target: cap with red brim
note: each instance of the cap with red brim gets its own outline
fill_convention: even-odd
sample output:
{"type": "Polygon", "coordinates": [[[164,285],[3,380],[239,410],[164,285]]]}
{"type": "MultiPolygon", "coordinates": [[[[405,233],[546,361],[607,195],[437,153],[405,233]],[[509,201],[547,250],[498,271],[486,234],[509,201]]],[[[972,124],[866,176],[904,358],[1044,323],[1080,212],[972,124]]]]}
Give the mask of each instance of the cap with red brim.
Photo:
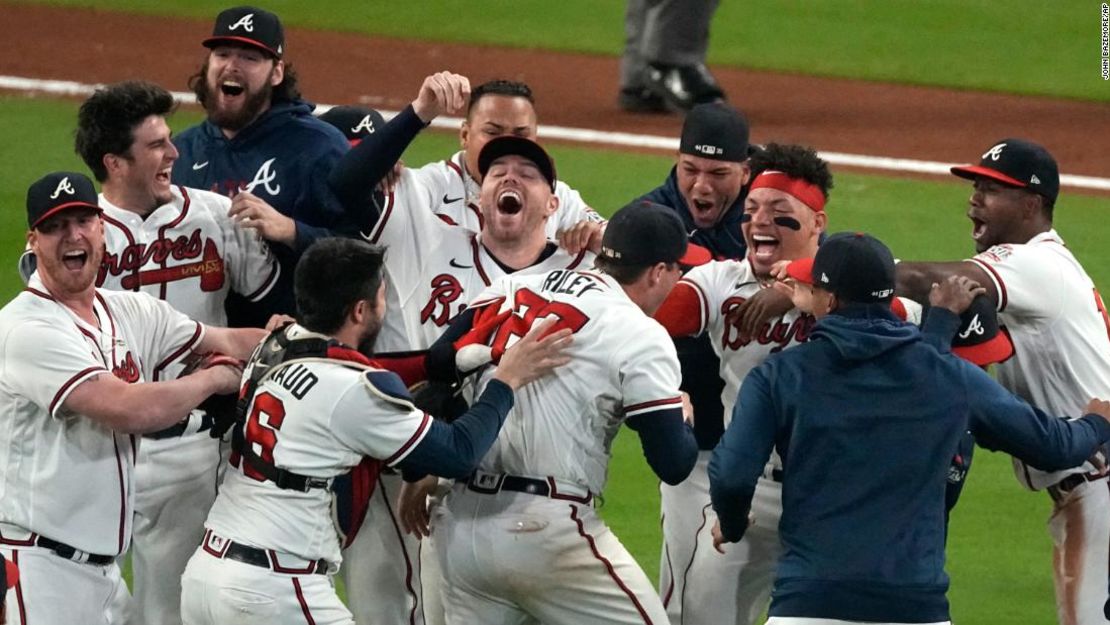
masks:
{"type": "Polygon", "coordinates": [[[973,345],[961,346],[953,346],[951,352],[974,364],[982,367],[1006,361],[1014,355],[1014,348],[1007,329],[1001,326],[996,335],[985,342],[973,345]]]}
{"type": "Polygon", "coordinates": [[[712,253],[706,248],[695,244],[689,243],[684,254],[677,262],[681,265],[690,267],[703,265],[708,263],[713,260],[712,253]]]}
{"type": "Polygon", "coordinates": [[[786,269],[787,275],[794,280],[810,285],[814,284],[812,269],[814,260],[811,256],[810,258],[797,259],[789,263],[786,269]]]}
{"type": "Polygon", "coordinates": [[[950,169],[952,174],[965,179],[972,180],[982,177],[988,178],[1009,185],[1024,188],[1029,185],[1020,181],[997,170],[981,166],[972,166],[957,166],[950,169]]]}

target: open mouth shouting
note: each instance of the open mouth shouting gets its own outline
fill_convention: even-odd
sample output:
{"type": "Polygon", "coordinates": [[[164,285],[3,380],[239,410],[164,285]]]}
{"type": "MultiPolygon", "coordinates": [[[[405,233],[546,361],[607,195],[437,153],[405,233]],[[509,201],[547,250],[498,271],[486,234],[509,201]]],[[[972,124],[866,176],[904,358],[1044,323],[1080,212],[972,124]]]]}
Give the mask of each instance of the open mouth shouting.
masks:
{"type": "Polygon", "coordinates": [[[692,198],[690,207],[692,216],[699,227],[707,227],[716,222],[718,215],[717,203],[711,200],[706,199],[692,198]]]}
{"type": "Polygon", "coordinates": [[[768,263],[773,262],[781,244],[778,238],[766,235],[752,234],[752,248],[751,252],[754,258],[763,263],[768,263]]]}
{"type": "Polygon", "coordinates": [[[62,254],[62,261],[66,269],[73,271],[79,271],[84,268],[89,259],[89,253],[83,250],[72,250],[62,254]]]}
{"type": "Polygon", "coordinates": [[[224,80],[219,85],[220,90],[225,96],[234,97],[244,94],[245,88],[243,84],[235,80],[224,80]]]}
{"type": "Polygon", "coordinates": [[[510,215],[518,214],[523,207],[523,198],[519,191],[515,189],[510,188],[500,191],[496,198],[496,206],[499,212],[510,215]]]}

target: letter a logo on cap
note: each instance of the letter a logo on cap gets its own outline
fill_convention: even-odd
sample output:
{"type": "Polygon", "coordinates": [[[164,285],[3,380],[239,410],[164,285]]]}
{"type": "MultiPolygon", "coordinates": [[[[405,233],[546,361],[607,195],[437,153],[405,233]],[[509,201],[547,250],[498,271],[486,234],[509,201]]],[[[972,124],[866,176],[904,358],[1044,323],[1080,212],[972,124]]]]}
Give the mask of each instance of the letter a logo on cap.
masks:
{"type": "Polygon", "coordinates": [[[984,334],[985,330],[979,319],[979,315],[977,313],[969,323],[966,330],[958,335],[960,339],[966,339],[973,333],[980,336],[984,334]]]}
{"type": "Polygon", "coordinates": [[[237,30],[241,25],[245,32],[253,32],[254,29],[253,24],[253,12],[242,17],[235,23],[230,26],[228,30],[232,31],[237,30]]]}
{"type": "Polygon", "coordinates": [[[74,195],[75,191],[69,181],[68,177],[63,177],[52,194],[50,195],[50,199],[57,199],[63,191],[69,195],[74,195]]]}
{"type": "Polygon", "coordinates": [[[1000,159],[1003,148],[1008,144],[1005,143],[1001,143],[994,146],[980,157],[985,160],[989,157],[996,162],[1000,159]]]}
{"type": "Polygon", "coordinates": [[[351,129],[351,133],[357,133],[363,130],[371,134],[375,132],[375,129],[371,115],[365,115],[360,122],[351,129]]]}

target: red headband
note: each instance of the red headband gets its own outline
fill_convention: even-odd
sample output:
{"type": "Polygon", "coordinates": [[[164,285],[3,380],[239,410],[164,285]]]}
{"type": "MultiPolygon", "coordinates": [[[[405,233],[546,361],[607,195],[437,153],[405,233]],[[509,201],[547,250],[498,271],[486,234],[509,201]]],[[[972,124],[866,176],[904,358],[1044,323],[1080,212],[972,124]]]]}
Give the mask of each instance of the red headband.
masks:
{"type": "Polygon", "coordinates": [[[826,200],[819,187],[802,179],[790,177],[783,172],[774,170],[766,170],[759,174],[750,185],[749,193],[759,188],[770,188],[782,191],[796,198],[815,212],[823,212],[826,200]]]}

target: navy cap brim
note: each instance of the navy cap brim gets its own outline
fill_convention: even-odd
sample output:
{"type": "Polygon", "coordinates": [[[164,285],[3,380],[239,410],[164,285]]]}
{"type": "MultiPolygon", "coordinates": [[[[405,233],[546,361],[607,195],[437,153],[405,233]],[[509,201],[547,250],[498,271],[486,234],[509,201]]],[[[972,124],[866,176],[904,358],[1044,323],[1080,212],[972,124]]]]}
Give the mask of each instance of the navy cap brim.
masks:
{"type": "Polygon", "coordinates": [[[202,42],[203,46],[211,49],[221,45],[229,44],[233,45],[237,44],[255,48],[263,51],[275,58],[281,58],[281,55],[275,50],[256,40],[244,37],[226,36],[219,36],[215,37],[209,37],[202,42]]]}
{"type": "Polygon", "coordinates": [[[35,229],[46,220],[61,212],[70,210],[81,209],[91,209],[98,213],[102,213],[103,209],[96,205],[81,201],[76,201],[59,205],[52,208],[40,216],[35,222],[30,225],[30,229],[35,229]]]}

